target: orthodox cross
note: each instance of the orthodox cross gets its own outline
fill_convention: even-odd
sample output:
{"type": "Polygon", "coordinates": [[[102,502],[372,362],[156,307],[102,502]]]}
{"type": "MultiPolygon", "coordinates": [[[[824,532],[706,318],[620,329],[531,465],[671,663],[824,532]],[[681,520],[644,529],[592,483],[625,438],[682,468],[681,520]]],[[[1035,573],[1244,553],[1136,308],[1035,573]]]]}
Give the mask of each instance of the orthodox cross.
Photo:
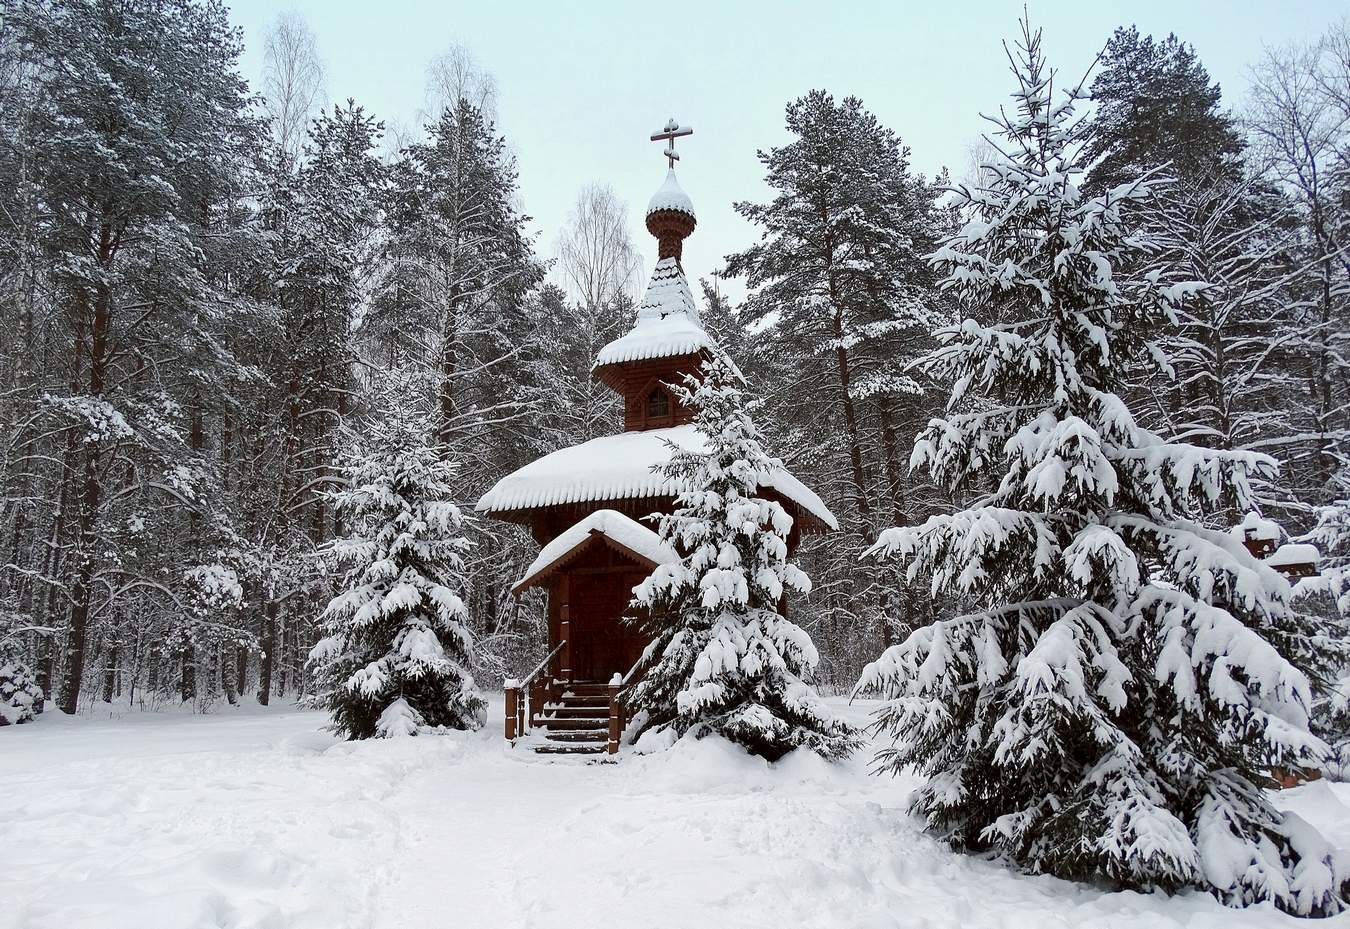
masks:
{"type": "Polygon", "coordinates": [[[686,136],[693,134],[692,127],[682,126],[672,117],[665,125],[664,129],[654,133],[650,136],[651,141],[667,141],[668,145],[662,154],[668,158],[670,170],[674,168],[675,163],[679,156],[675,149],[675,138],[686,136]]]}

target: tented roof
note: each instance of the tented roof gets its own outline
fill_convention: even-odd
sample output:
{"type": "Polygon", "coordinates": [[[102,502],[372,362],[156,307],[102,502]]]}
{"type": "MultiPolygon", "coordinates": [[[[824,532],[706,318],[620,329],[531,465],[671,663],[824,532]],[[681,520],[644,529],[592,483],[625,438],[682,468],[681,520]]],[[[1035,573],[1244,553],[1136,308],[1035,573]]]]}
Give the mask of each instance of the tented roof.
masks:
{"type": "Polygon", "coordinates": [[[666,258],[658,262],[642,301],[638,306],[635,324],[628,333],[604,346],[596,357],[594,367],[598,368],[612,364],[693,354],[714,347],[715,343],[702,327],[699,313],[683,271],[675,258],[666,258]]]}

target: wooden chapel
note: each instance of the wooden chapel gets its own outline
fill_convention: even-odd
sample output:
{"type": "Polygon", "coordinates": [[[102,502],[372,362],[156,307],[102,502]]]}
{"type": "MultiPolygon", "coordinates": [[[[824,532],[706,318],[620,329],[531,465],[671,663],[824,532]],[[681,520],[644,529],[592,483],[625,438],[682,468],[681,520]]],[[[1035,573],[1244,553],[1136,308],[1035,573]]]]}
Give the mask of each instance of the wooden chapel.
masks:
{"type": "MultiPolygon", "coordinates": [[[[475,509],[489,517],[527,525],[542,551],[512,589],[517,595],[534,587],[548,591],[548,657],[526,678],[507,681],[505,735],[514,743],[528,735],[535,751],[555,753],[616,753],[624,716],[616,698],[647,644],[633,626],[622,622],[635,588],[657,565],[677,557],[642,518],[672,511],[678,489],[652,468],[668,460],[673,446],[697,451],[705,446],[687,410],[668,386],[697,371],[705,354],[717,346],[704,329],[682,266],[683,243],[697,227],[694,207],[675,177],[675,139],[693,133],[673,120],[650,138],[667,142],[668,174],[646,208],[646,227],[658,242],[658,260],[630,331],[598,351],[591,376],[623,397],[624,431],[553,452],[500,479],[479,501],[475,509]]],[[[768,477],[760,492],[779,501],[794,519],[788,550],[794,549],[802,533],[837,529],[836,520],[817,495],[781,467],[768,477]]]]}

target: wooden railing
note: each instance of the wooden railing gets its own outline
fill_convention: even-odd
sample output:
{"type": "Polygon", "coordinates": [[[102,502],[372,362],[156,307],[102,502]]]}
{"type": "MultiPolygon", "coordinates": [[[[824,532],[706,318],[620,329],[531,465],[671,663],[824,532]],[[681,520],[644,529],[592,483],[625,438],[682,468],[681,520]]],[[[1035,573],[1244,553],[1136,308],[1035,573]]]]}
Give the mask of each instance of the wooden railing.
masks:
{"type": "Polygon", "coordinates": [[[632,680],[643,660],[639,659],[626,674],[621,675],[616,672],[612,677],[608,685],[609,717],[609,729],[607,751],[610,755],[618,753],[623,731],[631,720],[629,709],[619,701],[619,694],[632,680]]]}
{"type": "Polygon", "coordinates": [[[568,643],[565,638],[522,680],[508,679],[504,682],[505,700],[505,738],[512,743],[529,731],[533,715],[541,713],[547,696],[548,682],[540,675],[547,670],[552,660],[568,643]]]}

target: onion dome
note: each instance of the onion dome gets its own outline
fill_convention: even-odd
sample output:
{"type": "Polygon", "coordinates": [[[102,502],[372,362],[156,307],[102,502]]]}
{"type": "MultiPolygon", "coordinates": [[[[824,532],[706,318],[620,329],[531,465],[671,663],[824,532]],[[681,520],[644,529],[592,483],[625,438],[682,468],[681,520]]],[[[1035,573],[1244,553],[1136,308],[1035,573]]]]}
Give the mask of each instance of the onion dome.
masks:
{"type": "Polygon", "coordinates": [[[672,258],[678,263],[682,257],[682,242],[695,230],[696,220],[692,201],[679,185],[674,170],[670,169],[665,181],[649,201],[646,217],[647,230],[658,240],[658,259],[672,258]]]}
{"type": "Polygon", "coordinates": [[[646,211],[647,216],[660,211],[671,210],[684,213],[690,217],[696,219],[696,215],[690,198],[683,190],[679,184],[674,170],[669,170],[664,182],[651,198],[646,211]]]}

